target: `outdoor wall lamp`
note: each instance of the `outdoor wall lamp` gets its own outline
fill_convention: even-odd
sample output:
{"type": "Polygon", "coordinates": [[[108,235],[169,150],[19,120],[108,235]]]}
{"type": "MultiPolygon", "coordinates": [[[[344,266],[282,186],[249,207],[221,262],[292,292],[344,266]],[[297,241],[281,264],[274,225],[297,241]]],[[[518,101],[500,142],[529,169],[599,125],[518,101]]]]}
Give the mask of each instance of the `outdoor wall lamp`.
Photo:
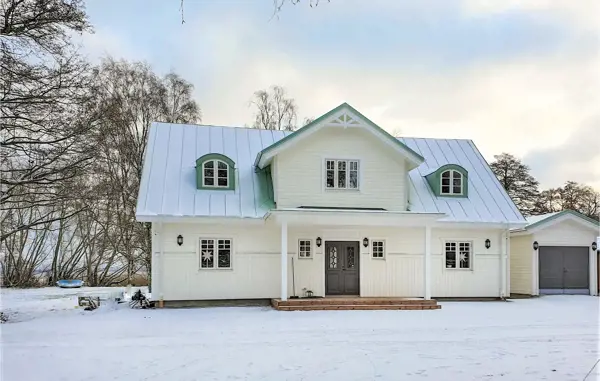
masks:
{"type": "Polygon", "coordinates": [[[595,251],[597,250],[598,246],[597,247],[597,242],[593,242],[591,246],[592,250],[595,251]]]}
{"type": "Polygon", "coordinates": [[[539,247],[539,244],[536,240],[533,244],[533,249],[537,251],[539,247]]]}
{"type": "Polygon", "coordinates": [[[177,243],[180,247],[183,243],[183,237],[182,235],[178,235],[177,238],[177,243]]]}
{"type": "Polygon", "coordinates": [[[491,242],[489,238],[485,240],[485,248],[488,249],[491,247],[491,242]]]}
{"type": "Polygon", "coordinates": [[[316,243],[317,247],[321,247],[322,243],[322,241],[321,237],[317,237],[316,239],[316,243]]]}
{"type": "Polygon", "coordinates": [[[369,243],[368,237],[367,239],[366,236],[363,240],[363,245],[365,248],[368,247],[369,243]]]}

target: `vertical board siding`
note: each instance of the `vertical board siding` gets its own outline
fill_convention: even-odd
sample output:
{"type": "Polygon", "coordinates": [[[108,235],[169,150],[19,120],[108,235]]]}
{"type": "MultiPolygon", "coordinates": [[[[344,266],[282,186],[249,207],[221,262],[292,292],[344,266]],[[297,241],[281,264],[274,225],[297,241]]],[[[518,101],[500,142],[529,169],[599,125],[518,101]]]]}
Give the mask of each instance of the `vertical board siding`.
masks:
{"type": "Polygon", "coordinates": [[[533,295],[532,284],[532,278],[534,269],[532,268],[533,242],[532,235],[519,236],[511,237],[510,242],[511,251],[510,252],[510,284],[511,286],[510,293],[524,294],[533,295]]]}
{"type": "Polygon", "coordinates": [[[305,206],[363,207],[382,208],[389,210],[406,210],[405,193],[406,173],[404,159],[390,150],[369,133],[358,129],[345,129],[342,134],[338,128],[327,127],[278,155],[275,175],[277,179],[277,208],[305,206]],[[324,167],[326,158],[333,159],[359,159],[359,190],[337,190],[325,189],[325,176],[324,167]]]}
{"type": "MultiPolygon", "coordinates": [[[[269,221],[263,225],[237,225],[165,224],[164,234],[153,242],[153,276],[159,263],[159,239],[163,240],[165,256],[163,273],[164,285],[162,292],[165,300],[193,300],[267,298],[280,297],[280,227],[269,221]],[[234,249],[232,260],[233,270],[199,270],[198,241],[200,237],[232,238],[234,249]],[[182,246],[177,246],[176,237],[180,234],[185,238],[182,246]]],[[[424,228],[339,228],[328,226],[292,227],[288,231],[288,294],[303,296],[303,289],[311,290],[316,296],[324,296],[325,242],[337,240],[360,241],[360,296],[422,297],[424,288],[423,262],[424,258],[424,228]],[[313,243],[313,259],[302,259],[297,256],[299,238],[311,239],[313,243]],[[372,239],[382,239],[386,241],[385,260],[370,258],[372,239]],[[317,249],[315,241],[318,236],[324,240],[322,246],[317,249]],[[369,247],[365,248],[362,244],[363,237],[369,238],[369,247]],[[292,274],[292,258],[294,270],[292,274]]],[[[434,297],[475,297],[498,296],[500,284],[500,230],[432,229],[432,293],[434,297]],[[472,270],[445,270],[442,249],[445,239],[469,240],[473,242],[474,254],[472,270]],[[488,237],[492,242],[492,247],[486,250],[483,243],[488,237]]]]}

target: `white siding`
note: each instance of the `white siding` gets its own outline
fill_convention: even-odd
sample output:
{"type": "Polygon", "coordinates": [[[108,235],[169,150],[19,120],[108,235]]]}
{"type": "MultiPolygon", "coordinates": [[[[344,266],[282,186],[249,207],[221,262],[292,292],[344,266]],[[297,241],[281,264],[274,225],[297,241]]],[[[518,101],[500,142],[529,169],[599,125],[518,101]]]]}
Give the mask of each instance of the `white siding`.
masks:
{"type": "MultiPolygon", "coordinates": [[[[245,224],[230,225],[164,224],[164,267],[157,272],[165,284],[160,292],[166,300],[191,300],[270,298],[280,297],[280,227],[268,222],[264,225],[245,224]],[[233,270],[203,270],[199,269],[198,242],[200,237],[228,237],[234,239],[233,270]],[[176,237],[180,234],[185,238],[182,246],[176,245],[176,237]]],[[[324,296],[325,278],[324,250],[326,241],[359,241],[360,296],[386,296],[423,297],[423,278],[424,228],[323,228],[290,226],[288,233],[288,295],[302,295],[304,289],[310,289],[315,295],[324,296]],[[370,244],[374,238],[386,240],[386,259],[371,259],[370,246],[366,248],[361,244],[364,237],[369,237],[370,244]],[[303,237],[313,241],[313,259],[306,259],[297,257],[298,241],[303,237]],[[318,236],[324,240],[322,246],[318,249],[314,241],[318,236]]],[[[500,284],[500,230],[451,230],[433,229],[432,234],[432,293],[434,297],[475,297],[498,296],[500,284]],[[445,239],[473,241],[474,254],[472,270],[445,270],[442,250],[445,239]],[[492,243],[491,249],[485,249],[484,242],[488,237],[492,243]]],[[[155,252],[153,267],[161,264],[155,252]]]]}
{"type": "Polygon", "coordinates": [[[278,208],[305,206],[362,207],[383,208],[389,210],[406,210],[405,186],[407,178],[404,159],[366,131],[356,128],[325,127],[305,140],[279,154],[276,158],[275,173],[274,172],[278,208]],[[360,161],[359,190],[325,190],[324,171],[325,159],[356,159],[360,161]]]}
{"type": "Polygon", "coordinates": [[[569,220],[565,220],[538,231],[534,233],[534,241],[538,241],[540,246],[591,246],[592,242],[594,242],[599,234],[599,232],[592,229],[586,228],[575,222],[569,220]]]}
{"type": "Polygon", "coordinates": [[[510,243],[511,247],[510,270],[511,288],[509,292],[519,294],[533,294],[532,283],[532,275],[534,270],[533,261],[533,240],[531,235],[525,235],[521,236],[516,236],[511,238],[510,243]]]}
{"type": "Polygon", "coordinates": [[[500,255],[502,251],[501,230],[433,229],[432,234],[432,297],[496,297],[500,296],[501,275],[500,270],[500,255]],[[461,240],[473,242],[473,261],[471,270],[445,269],[444,246],[446,240],[461,240]],[[491,247],[486,250],[485,245],[485,239],[490,239],[491,247]]]}

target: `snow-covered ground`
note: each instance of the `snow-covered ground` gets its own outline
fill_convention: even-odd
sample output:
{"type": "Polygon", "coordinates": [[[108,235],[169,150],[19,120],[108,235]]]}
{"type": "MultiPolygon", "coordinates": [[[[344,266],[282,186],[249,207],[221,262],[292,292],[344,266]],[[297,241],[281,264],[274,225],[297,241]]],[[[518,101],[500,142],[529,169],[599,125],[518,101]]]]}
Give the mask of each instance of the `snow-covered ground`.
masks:
{"type": "Polygon", "coordinates": [[[2,381],[53,380],[420,380],[585,380],[600,380],[600,364],[593,369],[599,355],[599,298],[585,296],[554,296],[507,302],[448,302],[438,311],[338,311],[280,312],[265,308],[220,308],[132,310],[125,304],[105,306],[91,313],[75,309],[77,291],[47,289],[49,298],[23,303],[27,293],[40,296],[45,292],[34,290],[2,290],[2,310],[21,311],[29,318],[2,324],[2,381]]]}

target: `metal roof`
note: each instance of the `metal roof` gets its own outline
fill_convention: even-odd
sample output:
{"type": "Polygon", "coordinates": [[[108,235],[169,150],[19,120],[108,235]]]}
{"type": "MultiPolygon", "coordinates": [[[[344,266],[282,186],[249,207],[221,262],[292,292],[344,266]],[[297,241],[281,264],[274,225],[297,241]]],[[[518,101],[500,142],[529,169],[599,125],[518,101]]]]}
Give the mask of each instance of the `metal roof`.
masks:
{"type": "MultiPolygon", "coordinates": [[[[146,221],[158,217],[210,217],[263,218],[271,208],[261,182],[261,174],[255,171],[254,163],[258,153],[291,133],[248,128],[155,123],[151,127],[141,180],[136,213],[138,220],[146,221]],[[218,153],[226,155],[237,164],[236,191],[210,190],[196,190],[195,160],[208,153],[218,153]]],[[[524,219],[508,196],[471,140],[454,140],[411,138],[398,138],[406,145],[425,158],[425,162],[415,169],[409,172],[410,186],[409,198],[411,211],[418,212],[447,213],[446,221],[510,223],[525,223],[524,219]],[[458,164],[469,172],[469,197],[460,199],[435,197],[423,176],[444,164],[458,164]]]]}

